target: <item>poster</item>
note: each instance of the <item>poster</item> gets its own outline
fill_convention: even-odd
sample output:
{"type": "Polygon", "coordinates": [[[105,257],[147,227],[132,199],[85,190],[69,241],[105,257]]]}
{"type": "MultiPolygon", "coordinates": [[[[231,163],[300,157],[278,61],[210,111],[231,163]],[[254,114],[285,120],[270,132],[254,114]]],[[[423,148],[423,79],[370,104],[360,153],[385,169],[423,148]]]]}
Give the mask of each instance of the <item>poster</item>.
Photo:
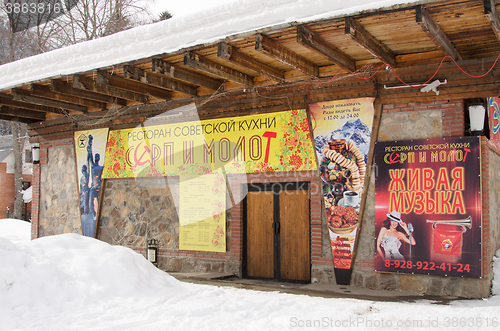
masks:
{"type": "Polygon", "coordinates": [[[99,129],[75,132],[74,138],[75,142],[76,159],[81,218],[82,226],[82,235],[90,237],[95,237],[96,223],[97,211],[98,213],[102,178],[103,164],[105,157],[108,129],[99,129]]]}
{"type": "Polygon", "coordinates": [[[369,151],[374,112],[373,104],[374,98],[362,98],[318,103],[309,105],[311,116],[316,149],[321,175],[324,202],[335,269],[351,269],[359,223],[359,211],[365,180],[367,156],[369,151]]]}
{"type": "Polygon", "coordinates": [[[375,152],[376,175],[375,180],[375,270],[380,271],[478,278],[481,277],[481,214],[480,160],[480,137],[459,137],[376,143],[375,152]]]}
{"type": "Polygon", "coordinates": [[[219,171],[211,174],[206,174],[199,176],[181,176],[180,185],[180,203],[179,218],[180,222],[179,237],[179,248],[182,250],[190,250],[220,252],[225,252],[226,248],[226,220],[225,216],[226,202],[226,182],[223,172],[219,171]]]}
{"type": "Polygon", "coordinates": [[[490,122],[490,141],[499,151],[500,149],[500,97],[493,97],[488,99],[489,111],[488,117],[490,122]]]}
{"type": "Polygon", "coordinates": [[[103,178],[122,178],[190,175],[201,175],[222,168],[226,174],[283,171],[295,171],[316,170],[316,162],[307,118],[305,110],[292,110],[292,111],[228,118],[144,127],[138,127],[131,129],[111,131],[107,147],[107,156],[103,174],[103,178]]]}

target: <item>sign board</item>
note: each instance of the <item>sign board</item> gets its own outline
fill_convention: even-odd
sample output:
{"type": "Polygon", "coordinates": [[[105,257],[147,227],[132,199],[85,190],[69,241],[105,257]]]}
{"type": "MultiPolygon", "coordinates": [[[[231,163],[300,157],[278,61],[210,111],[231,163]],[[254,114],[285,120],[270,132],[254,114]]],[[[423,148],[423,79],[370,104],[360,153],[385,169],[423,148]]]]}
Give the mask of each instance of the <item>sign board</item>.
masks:
{"type": "Polygon", "coordinates": [[[481,277],[481,218],[480,141],[478,137],[461,137],[388,142],[376,142],[375,151],[375,270],[381,271],[477,278],[481,277]]]}

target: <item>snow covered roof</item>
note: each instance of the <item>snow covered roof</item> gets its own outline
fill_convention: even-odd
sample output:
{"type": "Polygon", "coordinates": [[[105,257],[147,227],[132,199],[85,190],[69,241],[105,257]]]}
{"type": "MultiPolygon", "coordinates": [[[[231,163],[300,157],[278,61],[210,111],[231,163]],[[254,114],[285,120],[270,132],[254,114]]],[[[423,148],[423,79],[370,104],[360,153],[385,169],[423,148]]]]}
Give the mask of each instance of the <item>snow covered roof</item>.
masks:
{"type": "Polygon", "coordinates": [[[283,27],[292,22],[305,22],[355,14],[359,12],[392,7],[404,4],[426,3],[435,1],[384,0],[380,1],[360,0],[345,1],[341,0],[239,0],[199,13],[178,17],[152,24],[135,28],[102,38],[77,44],[0,66],[0,91],[29,83],[89,71],[100,68],[112,66],[157,55],[175,52],[193,46],[214,43],[227,37],[273,27],[283,27]]]}

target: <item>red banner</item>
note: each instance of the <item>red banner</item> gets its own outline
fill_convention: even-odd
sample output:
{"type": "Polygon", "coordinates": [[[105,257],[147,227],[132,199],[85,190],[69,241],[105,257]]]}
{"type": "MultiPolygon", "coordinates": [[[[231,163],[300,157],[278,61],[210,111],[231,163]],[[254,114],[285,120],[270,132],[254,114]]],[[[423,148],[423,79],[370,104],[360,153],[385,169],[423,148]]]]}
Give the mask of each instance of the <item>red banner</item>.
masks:
{"type": "Polygon", "coordinates": [[[480,141],[478,137],[463,137],[390,142],[377,142],[375,149],[375,203],[376,207],[375,216],[375,270],[380,271],[480,278],[481,274],[481,212],[480,163],[480,141]]]}
{"type": "Polygon", "coordinates": [[[496,146],[500,151],[500,98],[498,97],[488,98],[489,112],[490,134],[490,142],[496,146]]]}

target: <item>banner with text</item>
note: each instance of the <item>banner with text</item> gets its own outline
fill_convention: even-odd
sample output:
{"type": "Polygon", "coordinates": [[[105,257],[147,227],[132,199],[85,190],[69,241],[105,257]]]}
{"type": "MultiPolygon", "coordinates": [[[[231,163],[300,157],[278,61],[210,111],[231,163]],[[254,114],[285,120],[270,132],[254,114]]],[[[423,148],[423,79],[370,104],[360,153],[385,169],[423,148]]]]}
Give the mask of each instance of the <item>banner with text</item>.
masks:
{"type": "Polygon", "coordinates": [[[103,178],[153,177],[160,176],[200,175],[221,169],[226,173],[241,173],[313,170],[317,169],[308,122],[305,110],[295,110],[285,112],[262,114],[249,116],[179,123],[122,130],[110,131],[107,147],[103,178]]]}
{"type": "Polygon", "coordinates": [[[108,128],[103,129],[98,129],[75,132],[74,137],[75,142],[76,160],[79,187],[80,209],[82,224],[82,233],[84,236],[95,237],[96,229],[96,218],[99,207],[103,166],[100,163],[105,159],[106,145],[108,134],[108,128]]]}
{"type": "Polygon", "coordinates": [[[335,269],[351,269],[358,227],[360,203],[363,192],[366,170],[366,164],[370,143],[374,111],[373,98],[362,98],[318,103],[309,105],[312,119],[312,123],[321,176],[324,200],[335,269]]]}
{"type": "Polygon", "coordinates": [[[375,181],[375,271],[381,271],[477,278],[481,277],[481,207],[480,166],[480,141],[478,137],[459,137],[390,142],[377,142],[375,149],[376,176],[375,181]]]}
{"type": "Polygon", "coordinates": [[[199,176],[181,176],[180,185],[179,224],[179,248],[182,250],[190,250],[220,252],[225,252],[226,248],[226,219],[225,215],[226,205],[226,183],[224,175],[221,170],[211,174],[206,174],[199,176]]]}

